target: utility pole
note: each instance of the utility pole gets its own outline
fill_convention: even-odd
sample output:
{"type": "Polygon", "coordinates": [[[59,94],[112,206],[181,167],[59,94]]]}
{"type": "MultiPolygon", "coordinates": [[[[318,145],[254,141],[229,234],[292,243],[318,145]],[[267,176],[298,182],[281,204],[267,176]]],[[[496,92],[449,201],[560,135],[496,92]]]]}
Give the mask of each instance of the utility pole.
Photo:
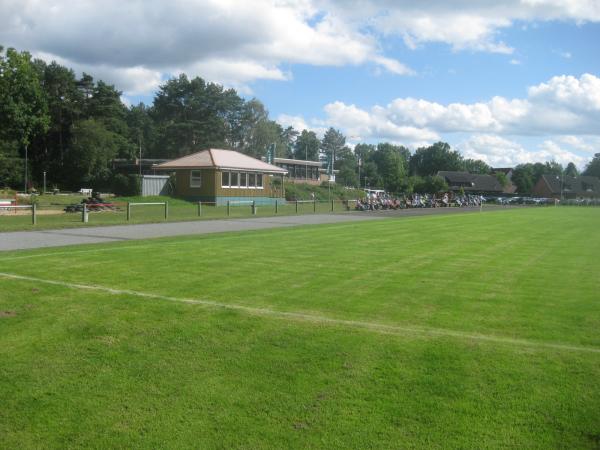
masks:
{"type": "MultiPolygon", "coordinates": [[[[309,164],[305,163],[305,178],[308,179],[308,165],[309,164]]],[[[307,143],[305,143],[305,161],[308,161],[307,152],[307,143]]]]}
{"type": "Polygon", "coordinates": [[[139,148],[139,175],[141,179],[142,173],[142,151],[141,140],[141,136],[138,136],[139,148]]]}
{"type": "Polygon", "coordinates": [[[26,194],[28,191],[28,144],[25,144],[25,167],[24,186],[24,190],[26,194]]]}

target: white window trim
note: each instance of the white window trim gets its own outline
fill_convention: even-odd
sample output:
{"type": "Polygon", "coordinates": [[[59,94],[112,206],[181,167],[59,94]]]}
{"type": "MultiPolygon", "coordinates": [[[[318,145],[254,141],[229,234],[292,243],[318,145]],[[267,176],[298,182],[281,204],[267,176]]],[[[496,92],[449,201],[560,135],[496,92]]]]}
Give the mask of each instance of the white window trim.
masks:
{"type": "Polygon", "coordinates": [[[248,173],[246,172],[240,172],[239,175],[239,188],[242,189],[248,189],[248,173]],[[245,181],[245,185],[242,186],[241,183],[241,175],[244,174],[245,181]]]}
{"type": "Polygon", "coordinates": [[[190,188],[201,188],[202,186],[202,174],[200,170],[191,170],[190,173],[190,178],[189,185],[190,183],[190,188]],[[193,176],[194,172],[196,172],[200,174],[199,176],[195,177],[193,176]]]}
{"type": "Polygon", "coordinates": [[[256,185],[254,189],[261,190],[265,189],[264,188],[264,181],[265,177],[263,173],[256,173],[255,185],[256,185]],[[258,186],[257,179],[259,175],[261,178],[261,186],[258,186]]]}

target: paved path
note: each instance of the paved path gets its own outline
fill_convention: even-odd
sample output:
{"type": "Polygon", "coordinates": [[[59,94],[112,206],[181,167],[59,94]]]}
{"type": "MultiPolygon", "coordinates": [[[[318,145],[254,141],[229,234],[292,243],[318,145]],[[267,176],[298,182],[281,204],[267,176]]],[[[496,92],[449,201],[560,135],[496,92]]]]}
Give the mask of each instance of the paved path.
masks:
{"type": "MultiPolygon", "coordinates": [[[[151,238],[235,231],[253,230],[316,224],[339,223],[343,222],[377,220],[391,217],[476,212],[479,208],[435,208],[433,209],[422,209],[391,211],[361,212],[354,212],[341,214],[307,214],[295,216],[285,216],[239,219],[207,220],[145,224],[73,228],[53,230],[13,232],[0,233],[0,251],[28,249],[132,240],[151,238]]],[[[485,210],[496,209],[487,206],[485,210]]]]}

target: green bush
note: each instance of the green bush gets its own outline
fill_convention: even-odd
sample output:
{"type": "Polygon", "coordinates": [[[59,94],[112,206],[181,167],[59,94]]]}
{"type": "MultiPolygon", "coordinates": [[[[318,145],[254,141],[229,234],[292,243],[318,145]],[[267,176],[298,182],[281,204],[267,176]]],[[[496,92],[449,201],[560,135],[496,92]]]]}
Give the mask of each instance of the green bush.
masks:
{"type": "Polygon", "coordinates": [[[24,164],[22,158],[11,158],[0,155],[0,186],[6,188],[10,187],[23,189],[24,164]]]}
{"type": "Polygon", "coordinates": [[[141,184],[139,175],[131,175],[117,174],[112,177],[111,189],[115,195],[120,196],[137,196],[141,195],[141,184]]]}

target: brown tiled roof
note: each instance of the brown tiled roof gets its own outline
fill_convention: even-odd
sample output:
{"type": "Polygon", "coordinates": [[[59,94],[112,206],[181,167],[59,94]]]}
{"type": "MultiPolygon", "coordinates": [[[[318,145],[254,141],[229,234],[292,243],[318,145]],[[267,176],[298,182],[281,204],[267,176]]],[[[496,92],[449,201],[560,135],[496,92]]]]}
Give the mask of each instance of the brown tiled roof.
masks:
{"type": "Polygon", "coordinates": [[[500,183],[496,177],[491,175],[471,174],[467,172],[451,171],[440,171],[436,174],[445,179],[451,189],[463,186],[462,187],[465,192],[495,192],[500,193],[504,191],[500,183]]]}
{"type": "Polygon", "coordinates": [[[221,149],[208,149],[160,164],[154,166],[153,168],[159,170],[189,169],[206,168],[212,168],[226,170],[241,170],[268,173],[287,173],[287,171],[279,167],[272,165],[236,151],[221,149]]]}
{"type": "Polygon", "coordinates": [[[564,194],[587,195],[591,194],[600,195],[600,178],[589,176],[580,176],[576,177],[566,176],[563,178],[557,175],[552,175],[547,174],[541,176],[550,189],[553,194],[560,194],[561,190],[561,186],[564,194]]]}

